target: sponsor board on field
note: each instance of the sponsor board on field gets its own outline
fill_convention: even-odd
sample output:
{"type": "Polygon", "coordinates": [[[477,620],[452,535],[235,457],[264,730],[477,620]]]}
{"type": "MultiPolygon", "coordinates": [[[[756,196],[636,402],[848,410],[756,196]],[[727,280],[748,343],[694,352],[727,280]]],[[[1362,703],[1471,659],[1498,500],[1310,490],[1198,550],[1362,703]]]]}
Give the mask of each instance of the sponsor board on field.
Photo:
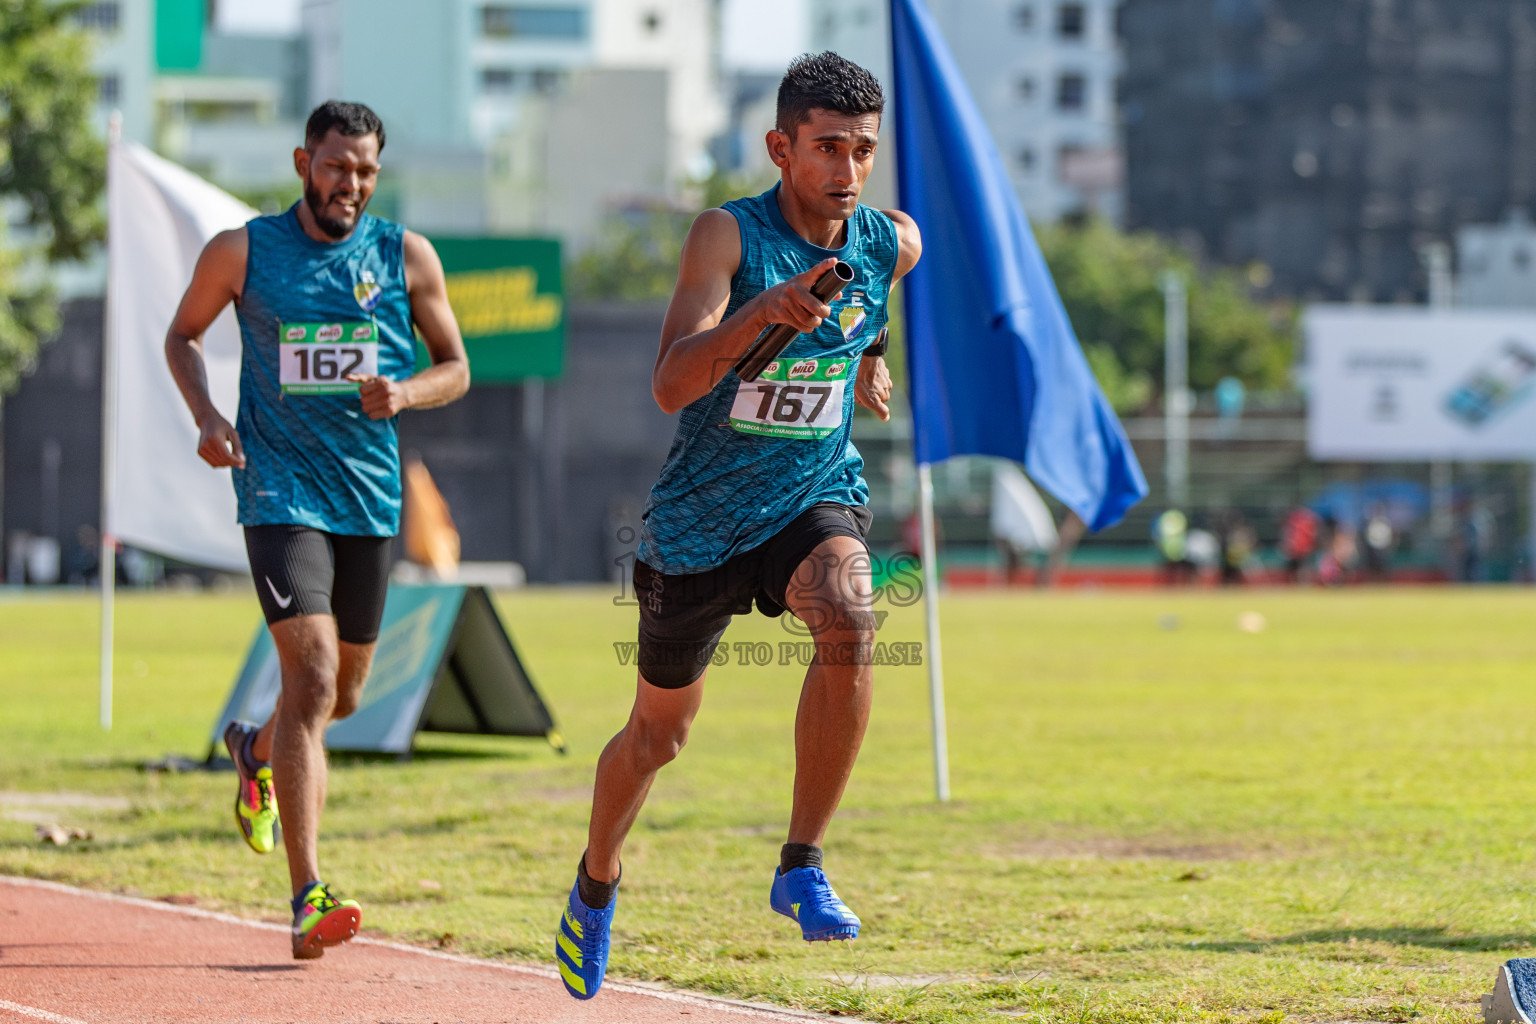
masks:
{"type": "MultiPolygon", "coordinates": [[[[541,737],[563,750],[563,741],[546,706],[523,665],[484,588],[444,584],[412,585],[390,584],[372,666],[356,712],[328,727],[324,742],[329,750],[409,754],[418,731],[541,737]]],[[[233,719],[262,722],[272,714],[281,688],[280,666],[269,631],[262,625],[257,631],[245,663],[209,736],[210,757],[222,749],[223,728],[233,719]]]]}
{"type": "MultiPolygon", "coordinates": [[[[434,237],[432,241],[443,263],[449,301],[464,338],[475,383],[511,382],[530,378],[557,378],[563,371],[565,313],[560,244],[556,239],[492,237],[434,237]]],[[[427,366],[426,349],[418,342],[418,368],[427,366]]]]}
{"type": "Polygon", "coordinates": [[[1492,460],[1525,461],[1536,459],[1536,314],[1513,311],[1440,310],[1417,307],[1315,306],[1306,313],[1309,454],[1316,459],[1369,461],[1492,460]]]}

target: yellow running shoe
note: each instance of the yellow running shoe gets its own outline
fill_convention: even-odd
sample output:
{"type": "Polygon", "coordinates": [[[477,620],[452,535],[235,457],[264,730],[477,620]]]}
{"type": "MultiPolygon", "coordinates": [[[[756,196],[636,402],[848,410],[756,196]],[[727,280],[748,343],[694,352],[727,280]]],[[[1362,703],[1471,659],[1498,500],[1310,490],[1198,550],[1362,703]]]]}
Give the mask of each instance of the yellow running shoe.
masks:
{"type": "Polygon", "coordinates": [[[224,733],[224,741],[237,770],[238,785],[235,807],[236,822],[246,843],[257,853],[271,853],[282,837],[270,763],[255,761],[249,757],[249,739],[258,729],[248,722],[232,721],[224,733]]]}
{"type": "Polygon", "coordinates": [[[324,882],[314,882],[303,894],[295,910],[291,934],[294,959],[313,959],[323,956],[324,948],[346,942],[357,933],[361,917],[360,906],[356,900],[338,898],[324,882]]]}

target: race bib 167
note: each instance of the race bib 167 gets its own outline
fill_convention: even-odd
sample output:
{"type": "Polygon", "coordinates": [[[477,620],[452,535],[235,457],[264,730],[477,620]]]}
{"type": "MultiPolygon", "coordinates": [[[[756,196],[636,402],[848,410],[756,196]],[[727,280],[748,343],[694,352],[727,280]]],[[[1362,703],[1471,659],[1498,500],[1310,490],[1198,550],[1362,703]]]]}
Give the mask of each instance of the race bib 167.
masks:
{"type": "Polygon", "coordinates": [[[828,437],[837,430],[843,419],[845,393],[853,360],[845,357],[836,359],[812,358],[795,361],[779,360],[769,364],[755,381],[739,383],[730,416],[730,425],[740,432],[806,440],[828,437]]]}
{"type": "Polygon", "coordinates": [[[359,385],[346,379],[351,374],[376,375],[378,371],[378,326],[371,322],[340,323],[279,324],[280,383],[282,393],[292,395],[357,393],[359,385]]]}

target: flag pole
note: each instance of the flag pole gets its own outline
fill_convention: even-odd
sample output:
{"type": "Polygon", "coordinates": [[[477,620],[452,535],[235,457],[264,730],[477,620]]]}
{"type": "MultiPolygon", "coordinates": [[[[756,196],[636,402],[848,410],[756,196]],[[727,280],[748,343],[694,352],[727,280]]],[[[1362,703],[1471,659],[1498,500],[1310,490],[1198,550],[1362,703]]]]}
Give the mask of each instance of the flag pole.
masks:
{"type": "MultiPolygon", "coordinates": [[[[102,730],[111,730],[113,714],[113,669],[115,602],[115,504],[117,387],[116,354],[113,342],[113,319],[115,311],[114,278],[109,237],[107,286],[103,329],[101,487],[99,578],[101,588],[99,674],[99,719],[102,730]]],[[[109,119],[109,179],[108,198],[111,203],[110,174],[115,151],[121,143],[122,113],[114,110],[109,119]]]]}
{"type": "Polygon", "coordinates": [[[938,568],[937,564],[931,464],[924,462],[918,464],[922,559],[925,586],[924,599],[926,626],[926,658],[929,668],[929,679],[936,800],[942,803],[950,800],[949,769],[947,747],[947,732],[938,610],[938,568]]]}

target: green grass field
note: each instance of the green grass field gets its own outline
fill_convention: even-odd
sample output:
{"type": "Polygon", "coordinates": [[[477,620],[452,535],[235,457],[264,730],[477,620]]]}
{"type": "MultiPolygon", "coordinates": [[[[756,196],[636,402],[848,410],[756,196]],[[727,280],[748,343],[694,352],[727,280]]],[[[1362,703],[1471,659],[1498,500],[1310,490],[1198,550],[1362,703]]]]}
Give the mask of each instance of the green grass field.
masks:
{"type": "MultiPolygon", "coordinates": [[[[881,669],[874,718],[858,770],[828,842],[828,870],[866,926],[858,943],[809,946],[767,907],[767,887],[786,821],[798,668],[716,668],[689,750],[660,779],[628,849],[611,972],[618,976],[891,1021],[1473,1020],[1498,962],[1536,947],[1536,594],[1513,590],[1362,592],[950,595],[943,607],[955,802],[932,803],[924,669],[881,669]],[[1267,631],[1239,632],[1240,612],[1265,614],[1267,631]]],[[[70,596],[0,602],[0,871],[149,896],[190,895],[202,905],[282,920],[286,877],[281,857],[256,858],[233,834],[231,775],[144,773],[138,764],[169,752],[198,756],[259,616],[253,598],[132,596],[120,602],[117,725],[108,736],[96,729],[94,601],[70,596]],[[32,824],[40,818],[93,829],[96,838],[61,849],[37,843],[32,824]]],[[[538,742],[426,737],[414,762],[336,759],[321,854],[329,877],[363,902],[370,930],[473,954],[543,961],[581,848],[594,758],[629,708],[633,670],[619,668],[612,643],[633,639],[634,615],[603,590],[532,591],[504,596],[500,608],[572,747],[563,759],[538,742]]],[[[758,617],[735,624],[727,640],[788,640],[780,624],[758,617]]],[[[894,612],[881,639],[921,640],[919,608],[894,612]]]]}

